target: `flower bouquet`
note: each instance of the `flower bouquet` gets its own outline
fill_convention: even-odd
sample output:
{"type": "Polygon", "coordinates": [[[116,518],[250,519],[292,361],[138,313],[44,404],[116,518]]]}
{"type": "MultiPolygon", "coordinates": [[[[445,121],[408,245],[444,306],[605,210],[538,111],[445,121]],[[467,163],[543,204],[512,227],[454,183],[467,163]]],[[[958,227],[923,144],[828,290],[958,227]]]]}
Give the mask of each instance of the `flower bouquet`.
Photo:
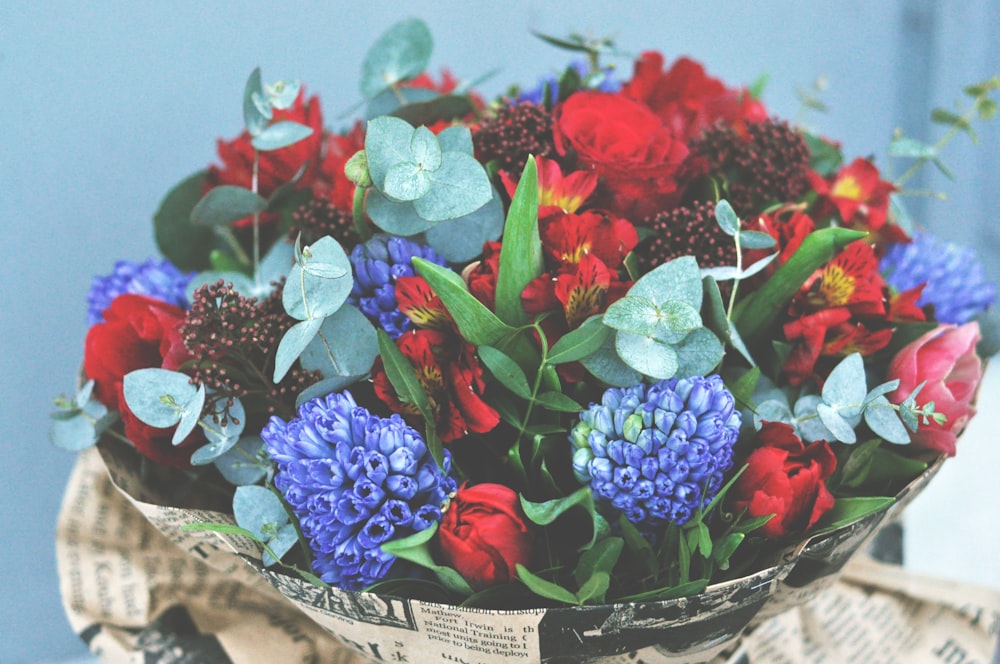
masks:
{"type": "Polygon", "coordinates": [[[608,41],[541,37],[584,58],[531,88],[515,88],[491,103],[446,72],[438,81],[426,73],[432,39],[422,22],[397,23],[373,45],[362,67],[364,118],[342,132],[325,129],[319,101],[293,82],[263,83],[259,69],[246,82],[241,135],[218,143],[219,161],[170,190],[153,220],[163,259],[120,263],[92,286],[81,390],[59,401],[51,434],[56,444],[76,451],[95,445],[113,483],[162,533],[228,574],[251,566],[306,615],[371,658],[384,661],[390,651],[431,659],[586,661],[640,650],[647,659],[711,657],[753,623],[813,596],[875,530],[929,480],[973,414],[994,291],[969,251],[910,228],[898,199],[908,178],[956,134],[994,113],[997,78],[967,88],[968,107],[935,115],[953,127],[935,147],[897,134],[889,154],[914,163],[892,183],[866,158],[845,162],[837,143],[769,116],[757,88],[729,88],[693,60],[644,52],[626,77],[602,60],[616,53],[608,41]]]}

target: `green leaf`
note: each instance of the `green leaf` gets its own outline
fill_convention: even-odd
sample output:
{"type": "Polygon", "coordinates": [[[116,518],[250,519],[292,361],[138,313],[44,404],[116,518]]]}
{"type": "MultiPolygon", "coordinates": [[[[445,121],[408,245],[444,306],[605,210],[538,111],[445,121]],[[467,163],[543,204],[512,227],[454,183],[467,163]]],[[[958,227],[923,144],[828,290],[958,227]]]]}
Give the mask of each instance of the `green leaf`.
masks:
{"type": "Polygon", "coordinates": [[[541,274],[544,269],[541,244],[538,227],[539,190],[537,170],[534,158],[529,156],[510,205],[503,233],[496,287],[496,313],[501,320],[513,326],[525,324],[528,320],[521,301],[521,294],[529,283],[541,274]]]}
{"type": "Polygon", "coordinates": [[[267,204],[266,200],[257,194],[246,188],[228,185],[221,185],[210,190],[197,204],[191,212],[191,221],[197,224],[209,226],[223,226],[264,210],[267,204]]]}
{"type": "Polygon", "coordinates": [[[904,456],[892,450],[879,447],[876,451],[866,482],[873,486],[883,485],[893,482],[911,480],[926,470],[928,466],[926,462],[904,456]]]}
{"type": "MultiPolygon", "coordinates": [[[[150,426],[158,428],[172,427],[179,422],[186,406],[198,398],[199,388],[191,384],[190,377],[183,373],[157,368],[148,368],[133,371],[125,375],[123,381],[123,391],[126,403],[130,411],[138,418],[150,426]]],[[[204,398],[203,391],[200,398],[204,398]]]]}
{"type": "Polygon", "coordinates": [[[876,438],[862,442],[851,449],[845,461],[841,462],[838,466],[840,486],[848,488],[855,488],[862,485],[867,478],[874,456],[882,441],[876,438]]]}
{"type": "Polygon", "coordinates": [[[181,411],[181,416],[176,429],[171,439],[172,445],[178,445],[182,443],[198,424],[206,399],[206,390],[204,384],[198,386],[197,392],[192,400],[182,406],[181,411]]]}
{"type": "Polygon", "coordinates": [[[752,406],[753,404],[752,398],[761,375],[761,371],[759,367],[755,366],[742,374],[739,378],[731,382],[727,381],[727,386],[737,403],[752,406]]]}
{"type": "Polygon", "coordinates": [[[576,595],[572,592],[552,582],[546,580],[532,573],[525,567],[519,563],[516,566],[517,575],[518,579],[533,592],[539,596],[568,604],[575,605],[580,603],[576,595]]]}
{"type": "Polygon", "coordinates": [[[624,547],[624,540],[619,537],[609,537],[595,543],[594,546],[582,553],[574,571],[574,578],[580,587],[595,574],[601,572],[609,574],[617,563],[624,547]]]}
{"type": "Polygon", "coordinates": [[[744,357],[751,367],[755,367],[756,363],[733,324],[728,318],[717,282],[712,276],[704,276],[702,282],[705,302],[702,309],[704,326],[713,333],[719,340],[735,349],[744,357]]]}
{"type": "Polygon", "coordinates": [[[560,412],[575,413],[579,413],[586,409],[584,407],[562,392],[551,391],[538,394],[535,398],[535,402],[548,410],[560,412]]]}
{"type": "Polygon", "coordinates": [[[712,558],[719,566],[723,570],[728,569],[729,564],[729,560],[746,537],[745,533],[737,532],[733,532],[726,535],[714,543],[712,558]]]}
{"type": "Polygon", "coordinates": [[[482,362],[502,385],[518,396],[524,399],[531,399],[531,389],[524,373],[518,364],[508,356],[495,348],[486,345],[478,347],[478,353],[482,362]]]}
{"type": "Polygon", "coordinates": [[[411,363],[402,353],[389,335],[384,330],[376,329],[379,351],[387,376],[401,402],[414,404],[424,419],[426,432],[425,441],[432,456],[440,468],[444,458],[442,444],[435,431],[435,415],[429,399],[411,363]]]}
{"type": "Polygon", "coordinates": [[[251,136],[256,136],[264,129],[272,117],[271,107],[262,97],[263,91],[260,68],[256,67],[250,75],[244,88],[243,109],[244,123],[251,136]]]}
{"type": "Polygon", "coordinates": [[[752,350],[766,339],[772,337],[771,330],[782,318],[781,314],[788,302],[814,271],[832,258],[836,252],[857,239],[865,237],[866,233],[843,228],[832,227],[813,232],[806,237],[798,249],[759,290],[740,301],[734,316],[734,321],[741,337],[752,350]]]}
{"type": "Polygon", "coordinates": [[[513,334],[516,330],[506,324],[470,293],[459,275],[449,269],[419,258],[413,258],[412,263],[417,271],[431,286],[453,318],[463,338],[477,346],[494,346],[503,339],[513,334]]]}
{"type": "Polygon", "coordinates": [[[385,89],[414,78],[425,70],[429,61],[433,45],[431,34],[425,23],[417,19],[410,19],[398,22],[378,38],[368,51],[363,62],[360,89],[363,96],[368,100],[385,89]]]}
{"type": "Polygon", "coordinates": [[[602,315],[594,315],[587,319],[577,328],[563,335],[550,349],[547,359],[548,364],[554,365],[578,361],[592,354],[598,350],[611,333],[611,329],[602,323],[602,315]]]}
{"type": "Polygon", "coordinates": [[[162,201],[154,217],[154,226],[156,242],[160,252],[182,271],[193,271],[204,270],[210,267],[209,256],[215,245],[215,234],[212,228],[196,224],[191,221],[192,211],[202,198],[207,171],[199,171],[184,180],[169,191],[162,201]]]}
{"type": "Polygon", "coordinates": [[[843,162],[843,157],[839,148],[835,145],[814,134],[808,133],[803,135],[810,152],[810,167],[825,178],[835,173],[843,162]]]}
{"type": "Polygon", "coordinates": [[[887,508],[896,501],[893,497],[857,497],[853,498],[836,498],[833,508],[822,516],[811,533],[813,536],[831,531],[853,523],[869,515],[887,508]]]}
{"type": "Polygon", "coordinates": [[[709,579],[701,579],[679,584],[675,586],[648,591],[631,595],[625,597],[617,598],[615,602],[633,602],[666,601],[696,595],[702,593],[708,585],[709,579]]]}
{"type": "Polygon", "coordinates": [[[289,328],[284,334],[278,346],[275,357],[275,364],[272,378],[275,384],[280,383],[294,363],[311,343],[324,322],[324,318],[315,318],[307,320],[300,321],[289,328]]]}
{"type": "Polygon", "coordinates": [[[407,537],[389,541],[381,545],[382,550],[399,558],[409,561],[432,571],[441,583],[449,590],[465,597],[472,595],[474,591],[460,574],[452,568],[436,564],[430,551],[429,540],[436,532],[439,525],[435,523],[431,527],[407,537]]]}
{"type": "Polygon", "coordinates": [[[904,136],[899,136],[891,141],[888,148],[888,154],[892,157],[896,157],[922,159],[931,159],[937,156],[938,153],[937,148],[910,137],[904,136]]]}
{"type": "Polygon", "coordinates": [[[730,203],[724,199],[717,202],[714,210],[717,223],[724,233],[731,237],[740,232],[740,223],[738,218],[730,203]]]}
{"type": "Polygon", "coordinates": [[[392,111],[391,115],[404,120],[414,126],[427,126],[442,120],[450,120],[462,118],[475,111],[475,106],[469,97],[462,95],[451,94],[449,95],[437,96],[430,100],[405,104],[392,111]]]}
{"type": "Polygon", "coordinates": [[[619,514],[618,524],[628,551],[637,557],[643,568],[642,571],[647,575],[656,575],[658,571],[656,556],[649,541],[641,534],[633,523],[627,519],[624,514],[619,514]]]}
{"type": "Polygon", "coordinates": [[[281,121],[270,125],[253,138],[251,142],[254,148],[260,151],[273,151],[290,146],[312,135],[314,130],[306,125],[291,121],[281,121]]]}
{"type": "Polygon", "coordinates": [[[998,109],[997,102],[989,98],[982,98],[977,101],[976,104],[977,111],[980,119],[984,121],[992,119],[996,116],[998,109]]]}
{"type": "Polygon", "coordinates": [[[578,604],[582,605],[592,601],[594,603],[599,604],[604,602],[607,591],[610,585],[610,573],[603,571],[599,571],[590,576],[585,583],[581,584],[576,594],[578,604]]]}
{"type": "Polygon", "coordinates": [[[536,524],[544,526],[553,523],[556,519],[567,511],[575,507],[583,508],[591,518],[593,526],[591,538],[582,546],[581,550],[589,549],[597,539],[600,532],[603,519],[596,511],[593,495],[589,487],[585,485],[568,496],[539,503],[530,502],[521,495],[520,502],[523,510],[527,518],[536,524]]]}

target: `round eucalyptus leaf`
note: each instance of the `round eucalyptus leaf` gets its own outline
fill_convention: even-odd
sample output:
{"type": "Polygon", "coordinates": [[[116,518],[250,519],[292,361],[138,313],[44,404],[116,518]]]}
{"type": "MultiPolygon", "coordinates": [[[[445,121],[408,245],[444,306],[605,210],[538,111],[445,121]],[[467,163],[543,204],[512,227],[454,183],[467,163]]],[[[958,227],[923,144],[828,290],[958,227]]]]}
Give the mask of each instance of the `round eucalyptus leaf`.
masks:
{"type": "Polygon", "coordinates": [[[445,129],[436,136],[438,142],[442,151],[463,153],[474,157],[474,146],[469,128],[464,126],[456,125],[445,129]]]}
{"type": "Polygon", "coordinates": [[[487,242],[499,239],[503,232],[504,224],[504,214],[502,201],[494,188],[492,197],[488,203],[477,210],[460,218],[441,222],[428,229],[425,234],[426,241],[445,260],[452,263],[462,263],[472,260],[481,254],[483,245],[487,242]]]}
{"type": "Polygon", "coordinates": [[[355,306],[345,305],[324,320],[317,334],[303,351],[299,358],[303,368],[309,371],[319,371],[325,379],[351,377],[367,374],[378,354],[378,345],[376,331],[371,322],[355,306]]]}
{"type": "Polygon", "coordinates": [[[432,185],[430,178],[421,165],[413,162],[408,161],[395,164],[387,170],[383,191],[386,196],[399,201],[413,201],[420,198],[428,193],[432,185]]]}
{"type": "Polygon", "coordinates": [[[836,409],[824,403],[817,404],[817,412],[825,427],[831,431],[837,440],[844,443],[853,444],[857,442],[856,434],[852,426],[838,413],[836,409]]]}
{"type": "Polygon", "coordinates": [[[237,444],[215,459],[213,463],[225,479],[232,484],[239,486],[253,484],[264,477],[270,465],[266,450],[266,445],[260,436],[247,436],[240,439],[237,444]]]}
{"type": "Polygon", "coordinates": [[[289,522],[289,518],[279,498],[267,488],[255,485],[238,486],[234,494],[233,505],[234,517],[239,526],[254,533],[260,540],[267,542],[278,533],[279,529],[289,522]]]}
{"type": "Polygon", "coordinates": [[[612,332],[605,339],[599,348],[586,357],[580,360],[581,364],[595,377],[609,385],[619,387],[628,387],[642,382],[642,375],[623,362],[616,350],[616,333],[612,332]]]}
{"type": "MultiPolygon", "coordinates": [[[[711,338],[717,340],[713,334],[702,326],[702,321],[699,312],[683,301],[669,301],[663,303],[657,310],[657,324],[652,335],[659,341],[669,344],[676,344],[688,338],[693,331],[704,330],[711,338]]],[[[708,344],[708,338],[703,335],[699,338],[708,344]]]]}
{"type": "Polygon", "coordinates": [[[759,430],[763,422],[782,422],[788,424],[793,424],[795,419],[791,410],[788,406],[786,402],[776,399],[768,399],[758,403],[754,417],[754,425],[755,429],[759,430]]]}
{"type": "Polygon", "coordinates": [[[910,436],[895,409],[885,396],[879,395],[864,409],[864,420],[869,427],[876,435],[893,444],[902,445],[912,442],[910,436]]]}
{"type": "Polygon", "coordinates": [[[239,440],[236,436],[232,438],[222,438],[217,440],[213,440],[207,444],[202,446],[192,454],[191,461],[191,465],[206,465],[212,463],[222,455],[234,447],[239,440]]]}
{"type": "Polygon", "coordinates": [[[266,86],[270,105],[277,109],[284,110],[291,108],[299,94],[301,89],[301,85],[299,81],[285,81],[281,80],[272,85],[266,86]]]}
{"type": "Polygon", "coordinates": [[[659,306],[668,301],[678,301],[685,302],[697,311],[701,310],[703,291],[701,276],[696,259],[690,256],[685,256],[668,261],[638,279],[629,291],[627,295],[643,297],[651,300],[659,306]]]}
{"type": "Polygon", "coordinates": [[[253,138],[251,142],[254,148],[260,151],[273,151],[292,145],[314,134],[312,127],[294,121],[281,121],[270,125],[253,138]]]}
{"type": "Polygon", "coordinates": [[[733,236],[739,231],[739,220],[731,205],[727,200],[724,199],[717,202],[714,212],[717,223],[726,235],[733,236]]]}
{"type": "Polygon", "coordinates": [[[98,442],[99,437],[93,422],[81,412],[76,415],[65,419],[55,419],[50,426],[50,440],[58,447],[71,452],[78,452],[93,446],[98,442]]]}
{"type": "Polygon", "coordinates": [[[190,378],[185,374],[160,368],[148,368],[130,372],[123,378],[123,391],[128,408],[139,419],[150,426],[161,428],[172,427],[180,421],[185,406],[193,400],[199,392],[199,388],[190,383],[190,378]]]}
{"type": "Polygon", "coordinates": [[[436,171],[442,164],[442,149],[435,135],[425,125],[416,129],[411,139],[410,150],[410,156],[412,161],[425,171],[436,171]]]}
{"type": "Polygon", "coordinates": [[[369,99],[385,89],[416,77],[425,70],[429,61],[433,45],[432,37],[426,24],[418,19],[408,19],[394,25],[380,37],[370,48],[363,62],[360,89],[363,96],[369,99]]]}
{"type": "Polygon", "coordinates": [[[380,191],[384,191],[386,175],[394,165],[411,161],[410,154],[410,146],[415,130],[410,124],[401,119],[389,116],[372,118],[368,123],[364,146],[370,175],[374,184],[380,191]]]}
{"type": "Polygon", "coordinates": [[[231,185],[220,185],[209,190],[198,202],[191,211],[191,222],[206,226],[224,226],[243,218],[262,211],[266,208],[267,204],[266,200],[249,189],[231,185]]]}
{"type": "Polygon", "coordinates": [[[244,123],[251,136],[256,136],[266,125],[271,118],[271,110],[269,105],[265,103],[257,103],[265,101],[261,98],[262,89],[260,68],[258,67],[252,71],[245,85],[243,99],[243,107],[244,123]]]}
{"type": "Polygon", "coordinates": [[[776,240],[770,234],[758,231],[741,231],[739,235],[741,246],[747,249],[763,250],[772,248],[776,246],[776,240]]]}
{"type": "Polygon", "coordinates": [[[397,115],[402,109],[431,102],[433,100],[440,98],[440,94],[435,91],[423,88],[416,88],[404,87],[393,90],[389,89],[384,90],[369,100],[365,108],[364,117],[369,120],[379,117],[392,115],[415,125],[419,123],[410,122],[410,118],[397,115]]]}
{"type": "Polygon", "coordinates": [[[724,348],[718,337],[706,328],[698,328],[693,331],[674,347],[679,365],[676,374],[681,377],[700,376],[706,375],[720,363],[725,353],[724,348]]]}
{"type": "Polygon", "coordinates": [[[440,168],[428,174],[432,184],[427,194],[414,201],[414,208],[421,217],[430,221],[439,222],[468,215],[488,203],[493,194],[493,189],[486,171],[473,156],[457,152],[444,152],[440,168]]]}
{"type": "Polygon", "coordinates": [[[76,395],[74,402],[78,408],[85,408],[90,401],[96,383],[92,378],[83,384],[76,395]]]}
{"type": "Polygon", "coordinates": [[[412,202],[400,202],[391,200],[376,189],[370,189],[366,198],[366,212],[375,224],[382,230],[395,235],[406,237],[418,234],[427,231],[438,223],[423,218],[417,213],[412,202]]]}
{"type": "Polygon", "coordinates": [[[346,300],[353,285],[350,261],[343,249],[332,237],[326,236],[315,243],[302,250],[305,269],[297,264],[292,266],[283,291],[282,300],[286,312],[294,318],[306,320],[328,316],[338,310],[346,300]]]}
{"type": "Polygon", "coordinates": [[[823,401],[836,409],[842,415],[849,417],[859,415],[861,407],[867,395],[867,383],[863,359],[859,353],[853,353],[839,362],[829,375],[823,386],[822,393],[823,401]]]}
{"type": "Polygon", "coordinates": [[[818,414],[818,407],[823,404],[822,397],[813,394],[803,396],[796,401],[794,408],[794,423],[801,438],[807,442],[814,442],[820,440],[834,441],[837,437],[828,429],[818,414]]]}
{"type": "Polygon", "coordinates": [[[633,295],[626,295],[610,305],[604,313],[603,320],[604,324],[611,328],[634,334],[645,335],[652,335],[660,322],[659,309],[653,301],[647,298],[633,295]]]}
{"type": "Polygon", "coordinates": [[[290,550],[298,540],[298,534],[293,524],[289,523],[278,529],[277,533],[268,542],[269,551],[263,551],[262,562],[265,567],[274,564],[290,550]],[[271,551],[279,558],[276,559],[272,556],[271,551]]]}
{"type": "Polygon", "coordinates": [[[227,397],[218,397],[211,406],[211,412],[203,417],[199,422],[203,429],[208,440],[213,441],[237,438],[243,433],[246,422],[246,412],[241,400],[235,397],[230,405],[226,408],[227,397]],[[226,413],[226,419],[224,424],[220,424],[215,418],[226,413]]]}
{"type": "Polygon", "coordinates": [[[631,367],[642,374],[658,379],[666,379],[676,375],[679,365],[677,354],[673,347],[662,343],[651,337],[621,332],[617,332],[616,337],[616,350],[623,361],[631,367]]]}

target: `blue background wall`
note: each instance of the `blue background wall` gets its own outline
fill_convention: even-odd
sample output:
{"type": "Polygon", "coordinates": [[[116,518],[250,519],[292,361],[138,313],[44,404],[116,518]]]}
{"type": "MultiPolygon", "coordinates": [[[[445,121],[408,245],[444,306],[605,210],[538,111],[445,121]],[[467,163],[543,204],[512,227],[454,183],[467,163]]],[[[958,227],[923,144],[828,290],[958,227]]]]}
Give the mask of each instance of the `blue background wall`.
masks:
{"type": "MultiPolygon", "coordinates": [[[[0,318],[0,446],[0,534],[0,660],[11,662],[60,661],[84,652],[65,622],[58,599],[52,538],[62,487],[74,459],[50,447],[45,433],[51,396],[71,389],[81,358],[88,284],[92,274],[107,273],[118,258],[142,259],[154,253],[150,218],[166,188],[214,160],[214,138],[234,135],[241,128],[240,95],[246,74],[259,63],[267,79],[299,78],[322,97],[328,124],[358,101],[357,74],[367,46],[396,19],[415,14],[428,22],[436,39],[432,70],[447,65],[460,78],[475,78],[500,64],[502,71],[481,89],[491,96],[512,81],[530,85],[539,74],[564,64],[568,56],[529,36],[529,29],[560,35],[572,30],[612,36],[626,50],[659,49],[669,57],[687,53],[703,61],[712,73],[732,83],[749,83],[766,71],[772,77],[764,98],[771,112],[792,119],[799,109],[793,88],[808,87],[820,73],[827,78],[829,114],[807,115],[807,123],[842,141],[848,156],[875,154],[881,165],[887,140],[897,123],[914,135],[936,139],[926,119],[931,106],[951,104],[963,84],[999,73],[1000,8],[988,0],[712,2],[631,0],[627,3],[569,1],[443,2],[153,2],[141,0],[60,3],[7,0],[0,5],[0,273],[4,304],[0,318]]],[[[946,156],[960,183],[925,182],[950,192],[948,205],[932,201],[914,206],[933,229],[966,242],[977,242],[990,258],[994,277],[1000,233],[993,222],[997,207],[998,125],[981,130],[981,145],[974,150],[961,139],[946,156]]],[[[982,575],[946,554],[929,556],[940,568],[982,579],[982,575]]],[[[978,523],[961,524],[932,514],[926,518],[936,527],[959,527],[957,539],[973,537],[978,523]]]]}

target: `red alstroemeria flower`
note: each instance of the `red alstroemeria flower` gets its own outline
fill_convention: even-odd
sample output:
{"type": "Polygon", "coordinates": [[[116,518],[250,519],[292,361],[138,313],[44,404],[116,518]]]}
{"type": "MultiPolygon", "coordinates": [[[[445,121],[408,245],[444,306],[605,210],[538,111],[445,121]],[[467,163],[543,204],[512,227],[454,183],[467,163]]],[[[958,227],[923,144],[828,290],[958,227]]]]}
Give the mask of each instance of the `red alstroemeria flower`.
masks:
{"type": "MultiPolygon", "coordinates": [[[[557,161],[540,157],[535,157],[539,188],[539,217],[543,218],[560,212],[567,213],[575,213],[595,190],[598,183],[598,175],[592,171],[576,171],[564,175],[557,161]]],[[[518,183],[505,171],[501,171],[500,176],[509,196],[513,197],[518,183]]]]}
{"type": "Polygon", "coordinates": [[[889,312],[888,316],[889,320],[896,322],[914,321],[921,322],[926,320],[926,313],[917,303],[921,296],[926,284],[921,284],[912,289],[892,294],[889,300],[889,312]]]}
{"type": "Polygon", "coordinates": [[[816,217],[826,217],[836,212],[845,226],[871,232],[870,242],[880,248],[889,244],[908,241],[907,234],[897,225],[888,223],[889,195],[896,189],[892,183],[882,180],[878,169],[868,160],[860,158],[841,168],[830,181],[812,171],[808,174],[811,185],[818,195],[814,209],[816,217]]]}
{"type": "Polygon", "coordinates": [[[667,71],[663,71],[664,59],[659,52],[647,51],[635,62],[633,78],[622,86],[621,94],[644,103],[670,127],[675,135],[687,141],[698,136],[702,130],[721,120],[742,133],[746,122],[760,122],[768,118],[766,108],[745,90],[727,88],[720,80],[708,76],[701,64],[688,58],[679,58],[667,71]]]}
{"type": "Polygon", "coordinates": [[[558,265],[577,263],[587,254],[597,255],[608,269],[616,269],[623,263],[625,256],[638,244],[638,236],[634,226],[625,219],[606,215],[596,211],[588,211],[578,214],[561,213],[553,215],[540,221],[540,232],[543,248],[558,265]]]}
{"type": "MultiPolygon", "coordinates": [[[[458,337],[438,330],[423,329],[410,331],[397,338],[396,343],[402,353],[416,369],[417,376],[430,401],[435,416],[437,432],[443,442],[451,442],[461,438],[470,432],[483,433],[490,431],[499,423],[499,414],[481,398],[484,390],[483,370],[475,356],[475,348],[458,337]]],[[[391,410],[411,419],[420,419],[414,404],[400,401],[385,372],[382,362],[379,357],[372,370],[375,393],[391,410]]]]}
{"type": "Polygon", "coordinates": [[[612,281],[612,275],[608,268],[599,258],[592,254],[585,254],[576,265],[556,277],[554,284],[554,295],[562,305],[568,330],[574,329],[590,316],[603,312],[610,303],[608,296],[612,281]]]}
{"type": "MultiPolygon", "coordinates": [[[[286,110],[275,110],[273,121],[294,121],[312,128],[313,132],[309,137],[282,149],[259,153],[258,184],[258,193],[266,198],[272,194],[276,188],[290,181],[305,163],[307,168],[298,184],[299,188],[310,188],[321,171],[323,136],[323,119],[319,99],[315,96],[304,102],[305,92],[303,88],[292,107],[286,110]]],[[[210,166],[205,182],[205,191],[220,185],[232,185],[249,188],[252,182],[254,151],[249,134],[245,129],[237,138],[227,141],[221,139],[217,141],[218,156],[223,166],[210,166]]]]}
{"type": "Polygon", "coordinates": [[[823,268],[807,281],[803,288],[805,298],[810,308],[839,307],[848,307],[853,314],[884,316],[886,312],[885,299],[886,284],[878,269],[878,261],[871,246],[862,242],[853,242],[844,249],[823,268]]]}
{"type": "Polygon", "coordinates": [[[824,363],[820,370],[816,368],[822,358],[838,359],[857,352],[865,356],[875,353],[888,345],[892,336],[892,330],[888,328],[873,330],[854,317],[848,308],[839,307],[822,310],[799,318],[785,324],[783,329],[786,339],[794,345],[783,366],[783,371],[792,385],[798,385],[811,377],[820,378],[833,368],[834,362],[824,363]]]}
{"type": "Polygon", "coordinates": [[[498,271],[501,242],[486,242],[483,247],[481,260],[468,265],[463,271],[462,276],[469,288],[470,293],[492,311],[495,311],[496,281],[498,271]]]}
{"type": "MultiPolygon", "coordinates": [[[[768,233],[776,240],[779,255],[771,265],[776,268],[785,263],[798,249],[806,237],[815,230],[815,222],[810,216],[801,210],[793,207],[779,209],[769,214],[759,215],[755,221],[747,224],[747,229],[768,233]]],[[[764,250],[748,250],[745,254],[748,263],[752,265],[758,259],[774,253],[775,248],[764,250]]]]}
{"type": "Polygon", "coordinates": [[[396,279],[395,286],[395,292],[399,310],[410,319],[413,324],[419,328],[428,328],[448,331],[454,329],[454,322],[440,298],[422,276],[401,276],[396,279]]]}
{"type": "Polygon", "coordinates": [[[344,168],[347,161],[356,153],[364,147],[364,128],[360,120],[344,135],[328,134],[324,137],[320,173],[310,187],[314,195],[326,199],[338,209],[350,211],[352,209],[355,186],[345,175],[344,168]]]}

